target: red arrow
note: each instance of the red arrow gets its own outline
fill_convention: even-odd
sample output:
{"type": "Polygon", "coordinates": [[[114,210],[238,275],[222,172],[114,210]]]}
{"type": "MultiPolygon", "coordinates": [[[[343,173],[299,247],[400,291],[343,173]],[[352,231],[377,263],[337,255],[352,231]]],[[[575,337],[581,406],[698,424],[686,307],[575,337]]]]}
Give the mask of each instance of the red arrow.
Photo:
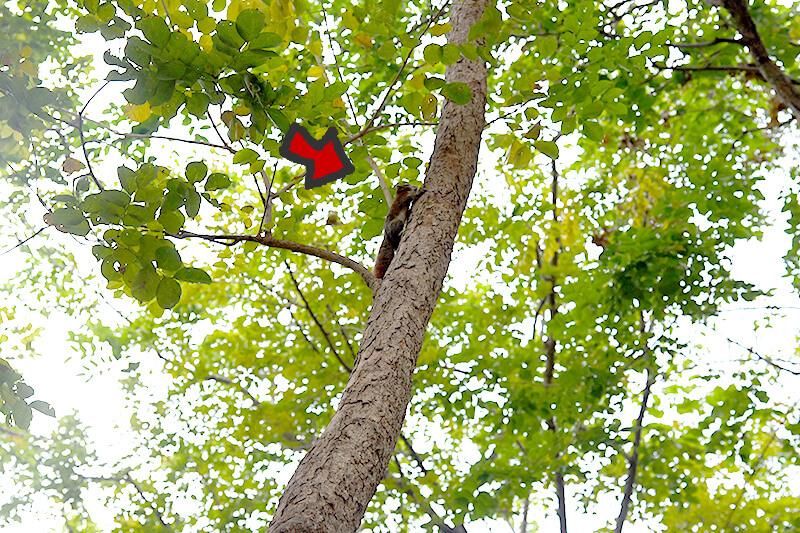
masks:
{"type": "Polygon", "coordinates": [[[294,123],[290,127],[279,150],[280,155],[293,162],[306,166],[305,188],[309,189],[332,182],[354,172],[354,167],[347,156],[339,139],[335,128],[329,128],[320,140],[314,139],[304,127],[294,123]]]}

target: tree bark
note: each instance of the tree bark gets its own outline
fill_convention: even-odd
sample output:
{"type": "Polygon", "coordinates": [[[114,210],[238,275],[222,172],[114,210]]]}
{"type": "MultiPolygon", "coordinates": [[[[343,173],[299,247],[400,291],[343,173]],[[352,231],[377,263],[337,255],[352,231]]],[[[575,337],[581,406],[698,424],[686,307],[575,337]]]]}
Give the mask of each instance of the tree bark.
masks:
{"type": "MultiPolygon", "coordinates": [[[[481,134],[485,124],[487,69],[483,60],[474,61],[461,57],[458,62],[446,68],[445,77],[448,82],[463,82],[469,85],[472,95],[470,103],[459,106],[447,100],[443,106],[434,148],[424,186],[425,194],[416,202],[399,248],[374,298],[355,366],[338,408],[329,425],[301,462],[282,495],[268,533],[354,533],[360,525],[367,506],[384,476],[397,441],[412,392],[412,376],[430,318],[440,293],[451,258],[454,242],[476,171],[481,134]]],[[[450,12],[451,29],[447,42],[459,44],[467,42],[469,28],[481,18],[487,0],[453,0],[450,12]]]]}
{"type": "Polygon", "coordinates": [[[753,20],[750,16],[746,0],[722,0],[721,5],[730,12],[736,28],[742,36],[742,41],[748,48],[758,70],[762,76],[773,88],[778,98],[791,112],[796,119],[800,121],[800,90],[795,88],[792,81],[771,58],[753,20]]]}

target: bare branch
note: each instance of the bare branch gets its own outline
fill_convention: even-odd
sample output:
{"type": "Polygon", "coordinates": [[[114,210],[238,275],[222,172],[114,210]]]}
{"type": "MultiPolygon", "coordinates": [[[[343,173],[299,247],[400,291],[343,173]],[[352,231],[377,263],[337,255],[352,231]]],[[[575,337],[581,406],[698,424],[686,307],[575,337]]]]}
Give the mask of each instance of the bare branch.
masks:
{"type": "Polygon", "coordinates": [[[50,226],[45,226],[37,231],[32,235],[19,242],[15,245],[8,249],[0,253],[0,256],[4,255],[24,245],[31,240],[37,236],[50,226]]]}
{"type": "Polygon", "coordinates": [[[433,126],[438,125],[438,122],[400,122],[398,123],[394,123],[377,126],[372,127],[368,129],[364,129],[353,135],[343,142],[343,146],[355,141],[370,133],[377,131],[404,126],[433,126]]]}
{"type": "Polygon", "coordinates": [[[91,101],[111,82],[107,82],[100,87],[89,99],[78,114],[78,128],[82,149],[87,166],[88,173],[91,177],[101,192],[104,188],[94,173],[91,164],[90,158],[86,147],[86,143],[83,130],[83,115],[91,101]]]}
{"type": "Polygon", "coordinates": [[[667,46],[683,49],[692,49],[709,47],[724,43],[742,45],[740,46],[745,46],[743,39],[721,38],[716,38],[710,41],[689,43],[666,43],[667,46]]]}
{"type": "Polygon", "coordinates": [[[361,276],[365,283],[372,291],[376,290],[380,283],[371,271],[356,261],[331,251],[292,241],[277,239],[269,235],[223,234],[200,234],[182,230],[177,233],[164,232],[168,236],[180,239],[197,238],[228,246],[232,246],[240,242],[255,242],[269,247],[283,249],[316,257],[339,264],[354,271],[361,276]]]}
{"type": "Polygon", "coordinates": [[[751,347],[748,347],[720,333],[724,337],[726,341],[742,348],[751,354],[755,356],[760,360],[765,362],[780,371],[784,371],[796,376],[800,376],[800,371],[790,369],[779,364],[769,357],[761,354],[751,347]]]}
{"type": "Polygon", "coordinates": [[[26,437],[25,433],[15,431],[7,428],[1,425],[0,426],[0,433],[6,435],[13,437],[17,437],[22,438],[26,437]]]}
{"type": "Polygon", "coordinates": [[[655,381],[654,373],[648,367],[647,374],[647,380],[643,395],[639,414],[634,431],[634,437],[633,450],[629,458],[628,476],[626,482],[623,494],[620,513],[617,519],[615,533],[621,533],[624,523],[627,518],[637,474],[639,454],[644,415],[645,415],[652,386],[655,381]]]}
{"type": "MultiPolygon", "coordinates": [[[[344,327],[339,323],[339,330],[343,337],[346,345],[353,358],[354,362],[356,358],[356,354],[351,345],[349,336],[348,336],[344,327]]],[[[331,314],[334,315],[336,314],[329,304],[326,307],[331,314]]]]}
{"type": "Polygon", "coordinates": [[[348,373],[352,372],[352,368],[344,362],[335,347],[327,331],[311,308],[310,305],[292,272],[290,267],[287,263],[287,271],[306,309],[314,322],[323,335],[328,345],[336,358],[348,373]]]}
{"type": "Polygon", "coordinates": [[[668,70],[690,72],[712,72],[716,71],[721,72],[750,72],[755,73],[759,72],[758,68],[754,65],[745,64],[733,65],[722,65],[716,66],[712,65],[700,66],[668,66],[662,63],[654,63],[653,66],[660,70],[668,70]]]}
{"type": "MultiPolygon", "coordinates": [[[[638,466],[639,453],[643,423],[652,386],[656,380],[655,373],[647,366],[646,385],[644,389],[639,413],[634,430],[634,439],[632,452],[628,458],[629,466],[628,471],[628,475],[623,493],[620,512],[616,524],[615,533],[621,533],[624,524],[627,518],[633,492],[635,485],[638,466]]],[[[645,334],[648,328],[645,321],[643,312],[640,311],[640,320],[641,322],[640,333],[645,334]]],[[[650,355],[645,341],[645,354],[650,355]]]]}
{"type": "Polygon", "coordinates": [[[130,475],[129,471],[125,472],[125,477],[129,483],[133,486],[142,499],[148,504],[153,511],[156,517],[166,531],[172,532],[172,528],[166,524],[156,504],[152,503],[148,500],[141,487],[130,475]]]}
{"type": "Polygon", "coordinates": [[[727,532],[729,527],[736,512],[740,508],[740,504],[745,494],[747,486],[753,479],[762,465],[770,448],[777,437],[777,433],[773,431],[768,440],[764,445],[761,453],[759,457],[741,488],[735,501],[731,506],[725,523],[720,530],[723,533],[727,532]]]}

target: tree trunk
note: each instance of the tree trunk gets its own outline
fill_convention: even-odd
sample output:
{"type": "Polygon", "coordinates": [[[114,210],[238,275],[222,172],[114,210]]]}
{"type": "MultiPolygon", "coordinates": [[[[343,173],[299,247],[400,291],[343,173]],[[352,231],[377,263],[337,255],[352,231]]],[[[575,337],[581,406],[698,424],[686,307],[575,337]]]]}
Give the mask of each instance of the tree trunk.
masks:
{"type": "MultiPolygon", "coordinates": [[[[380,287],[376,292],[358,355],[358,362],[343,393],[341,402],[329,425],[301,462],[285,489],[269,528],[268,533],[355,533],[378,486],[384,477],[398,438],[412,390],[412,377],[427,325],[439,296],[450,261],[456,235],[476,171],[481,134],[483,129],[487,86],[487,69],[483,60],[473,61],[463,58],[447,67],[445,77],[448,82],[465,82],[473,92],[471,102],[460,106],[446,100],[438,126],[434,149],[425,181],[425,194],[416,202],[402,241],[380,287]]],[[[482,17],[486,0],[452,0],[448,42],[459,44],[466,43],[470,27],[482,17]]]]}

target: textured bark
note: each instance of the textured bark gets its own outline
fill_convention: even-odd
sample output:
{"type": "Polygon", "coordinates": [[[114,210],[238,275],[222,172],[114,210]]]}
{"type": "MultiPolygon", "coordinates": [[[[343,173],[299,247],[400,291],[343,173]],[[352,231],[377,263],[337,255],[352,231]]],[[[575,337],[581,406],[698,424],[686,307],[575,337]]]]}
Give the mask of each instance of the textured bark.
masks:
{"type": "MultiPolygon", "coordinates": [[[[425,194],[415,203],[413,213],[393,261],[373,299],[373,304],[358,354],[358,361],[345,388],[339,408],[329,425],[304,458],[285,489],[269,528],[269,533],[346,533],[357,531],[368,504],[385,474],[399,435],[412,390],[412,376],[428,323],[439,296],[450,261],[454,242],[476,171],[481,134],[485,121],[487,73],[485,62],[462,59],[447,67],[445,77],[448,82],[465,82],[471,87],[472,101],[462,107],[446,101],[438,126],[434,149],[425,181],[425,194]]],[[[451,30],[447,40],[452,43],[466,43],[470,26],[482,17],[486,0],[453,0],[450,13],[451,30]]]]}
{"type": "Polygon", "coordinates": [[[758,70],[762,76],[773,88],[778,98],[792,113],[796,119],[800,121],[800,91],[794,86],[792,81],[771,58],[758,32],[755,24],[749,13],[746,0],[722,0],[721,4],[729,11],[734,21],[736,28],[742,36],[742,41],[748,48],[758,70]]]}

